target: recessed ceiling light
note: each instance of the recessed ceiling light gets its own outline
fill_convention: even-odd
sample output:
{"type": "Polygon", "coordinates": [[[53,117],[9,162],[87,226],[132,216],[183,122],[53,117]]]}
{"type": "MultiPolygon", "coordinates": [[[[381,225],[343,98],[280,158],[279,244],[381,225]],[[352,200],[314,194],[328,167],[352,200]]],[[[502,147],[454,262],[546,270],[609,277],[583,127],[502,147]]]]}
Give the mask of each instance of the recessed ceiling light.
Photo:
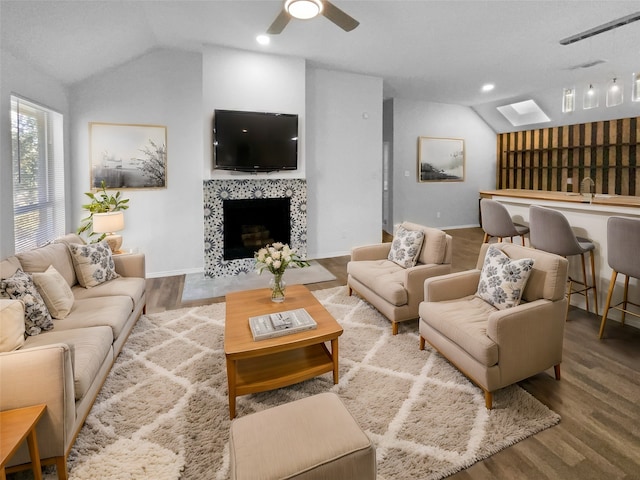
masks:
{"type": "Polygon", "coordinates": [[[495,84],[493,84],[489,83],[491,84],[486,84],[482,86],[482,91],[484,92],[488,92],[494,89],[495,88],[495,84]]]}
{"type": "Polygon", "coordinates": [[[269,45],[270,43],[270,37],[267,35],[261,34],[256,37],[256,41],[261,45],[269,45]]]}

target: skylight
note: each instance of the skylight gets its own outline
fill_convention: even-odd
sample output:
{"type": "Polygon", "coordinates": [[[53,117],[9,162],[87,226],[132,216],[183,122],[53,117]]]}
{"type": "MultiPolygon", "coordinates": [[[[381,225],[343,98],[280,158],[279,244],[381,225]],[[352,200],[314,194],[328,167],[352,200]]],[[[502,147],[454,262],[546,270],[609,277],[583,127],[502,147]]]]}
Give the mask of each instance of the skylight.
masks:
{"type": "Polygon", "coordinates": [[[542,123],[550,121],[550,119],[535,102],[533,99],[528,100],[511,104],[497,107],[498,111],[514,126],[518,126],[542,123]]]}

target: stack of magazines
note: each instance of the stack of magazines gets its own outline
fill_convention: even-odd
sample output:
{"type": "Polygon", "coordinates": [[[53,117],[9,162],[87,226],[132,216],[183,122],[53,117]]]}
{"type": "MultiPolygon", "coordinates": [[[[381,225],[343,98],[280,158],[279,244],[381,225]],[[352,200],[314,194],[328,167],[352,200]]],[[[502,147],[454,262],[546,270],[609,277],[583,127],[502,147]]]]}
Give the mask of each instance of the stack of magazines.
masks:
{"type": "Polygon", "coordinates": [[[300,332],[303,331],[317,328],[317,324],[304,308],[271,314],[267,314],[248,318],[254,341],[262,340],[300,332]]]}

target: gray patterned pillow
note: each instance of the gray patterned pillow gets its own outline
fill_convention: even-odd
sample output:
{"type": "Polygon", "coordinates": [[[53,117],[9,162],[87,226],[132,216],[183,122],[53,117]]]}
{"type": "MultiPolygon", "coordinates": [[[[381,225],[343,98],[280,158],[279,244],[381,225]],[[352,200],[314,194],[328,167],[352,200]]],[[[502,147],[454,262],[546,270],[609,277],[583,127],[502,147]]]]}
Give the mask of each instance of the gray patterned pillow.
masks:
{"type": "Polygon", "coordinates": [[[530,258],[512,260],[498,248],[491,246],[487,250],[476,295],[500,310],[514,307],[518,305],[535,261],[530,258]]]}
{"type": "Polygon", "coordinates": [[[421,231],[416,231],[408,230],[401,226],[399,226],[396,231],[388,257],[388,259],[405,268],[409,268],[415,266],[418,257],[420,253],[424,238],[424,233],[421,231]]]}
{"type": "Polygon", "coordinates": [[[32,280],[31,275],[19,269],[12,276],[5,279],[0,282],[0,289],[10,298],[23,301],[25,308],[25,331],[26,335],[37,335],[43,331],[47,331],[53,329],[53,321],[44,301],[32,280]]]}
{"type": "Polygon", "coordinates": [[[112,279],[119,277],[115,270],[115,264],[112,257],[111,250],[106,241],[93,244],[69,244],[69,246],[79,284],[86,288],[90,288],[112,279]]]}

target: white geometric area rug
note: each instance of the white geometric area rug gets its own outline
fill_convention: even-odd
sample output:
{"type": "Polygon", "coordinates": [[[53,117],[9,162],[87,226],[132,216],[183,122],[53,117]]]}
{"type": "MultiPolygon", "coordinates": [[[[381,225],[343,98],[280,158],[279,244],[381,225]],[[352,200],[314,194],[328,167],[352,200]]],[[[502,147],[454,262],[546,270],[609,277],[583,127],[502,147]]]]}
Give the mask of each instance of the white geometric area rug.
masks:
{"type": "MultiPolygon", "coordinates": [[[[237,403],[239,417],[327,390],[337,393],[375,444],[379,480],[420,479],[439,479],[456,472],[560,421],[560,417],[516,385],[495,392],[493,410],[486,411],[483,392],[472,384],[442,357],[428,348],[420,352],[415,322],[401,323],[399,335],[392,336],[390,323],[367,303],[356,296],[349,297],[345,286],[313,292],[345,329],[340,341],[340,382],[334,386],[330,373],[302,383],[274,391],[239,397],[237,403]]],[[[194,307],[143,316],[138,322],[118,358],[71,452],[69,466],[70,480],[121,479],[229,479],[229,416],[223,338],[225,303],[194,307]]]]}
{"type": "MultiPolygon", "coordinates": [[[[266,271],[261,274],[253,271],[232,276],[211,278],[205,277],[203,273],[192,273],[186,275],[182,298],[182,302],[225,296],[229,292],[262,288],[266,288],[273,276],[266,271]]],[[[309,267],[299,268],[290,268],[285,271],[283,278],[287,284],[308,284],[335,280],[335,276],[315,260],[310,260],[309,267]]]]}

